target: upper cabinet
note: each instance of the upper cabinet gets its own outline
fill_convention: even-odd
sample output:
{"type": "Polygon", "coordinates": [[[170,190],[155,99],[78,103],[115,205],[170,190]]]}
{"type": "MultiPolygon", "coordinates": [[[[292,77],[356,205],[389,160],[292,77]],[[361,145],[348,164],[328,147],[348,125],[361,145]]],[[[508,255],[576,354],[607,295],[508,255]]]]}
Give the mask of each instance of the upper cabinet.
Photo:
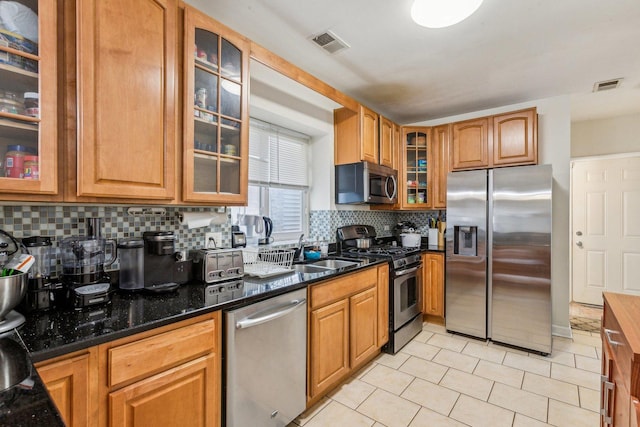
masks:
{"type": "Polygon", "coordinates": [[[374,163],[379,163],[379,121],[378,114],[372,110],[360,105],[357,112],[346,108],[342,108],[334,110],[334,137],[335,157],[334,162],[336,165],[354,163],[362,161],[366,161],[374,163]]]}
{"type": "Polygon", "coordinates": [[[503,165],[532,164],[537,164],[537,115],[535,109],[530,109],[494,116],[492,117],[493,139],[493,166],[503,165]]]}
{"type": "Polygon", "coordinates": [[[449,167],[449,153],[451,130],[451,124],[446,124],[437,126],[433,128],[432,147],[432,163],[435,167],[434,171],[433,188],[432,208],[437,209],[445,209],[447,200],[447,174],[450,172],[449,167]]]}
{"type": "Polygon", "coordinates": [[[452,137],[450,157],[452,170],[478,169],[507,166],[533,164],[537,164],[537,114],[534,108],[454,123],[452,127],[452,137]]]}
{"type": "Polygon", "coordinates": [[[78,89],[77,148],[77,196],[167,200],[175,199],[175,126],[177,14],[176,0],[139,0],[132,9],[130,2],[118,1],[81,0],[77,2],[77,85],[78,89]]]}
{"type": "Polygon", "coordinates": [[[15,10],[16,20],[9,15],[9,19],[0,25],[0,190],[4,200],[14,199],[19,200],[52,200],[58,192],[58,98],[57,81],[58,59],[58,25],[57,0],[20,0],[7,10],[15,10]]]}
{"type": "Polygon", "coordinates": [[[397,165],[396,155],[397,136],[395,132],[396,125],[390,120],[380,115],[379,130],[379,135],[380,141],[379,146],[380,164],[395,169],[394,165],[397,165]]]}
{"type": "Polygon", "coordinates": [[[184,67],[183,172],[183,200],[189,202],[204,202],[220,204],[245,204],[247,199],[248,171],[248,116],[249,56],[250,44],[248,40],[193,8],[185,6],[184,44],[184,67]]]}
{"type": "Polygon", "coordinates": [[[489,165],[489,146],[488,142],[489,134],[489,122],[487,118],[481,118],[461,122],[453,123],[452,130],[453,138],[451,148],[451,166],[452,170],[457,170],[487,168],[489,165]]]}
{"type": "Polygon", "coordinates": [[[432,161],[430,128],[426,127],[402,127],[402,138],[400,151],[402,156],[399,177],[399,208],[416,210],[419,209],[428,209],[432,207],[432,197],[433,185],[432,181],[434,165],[432,161]]]}

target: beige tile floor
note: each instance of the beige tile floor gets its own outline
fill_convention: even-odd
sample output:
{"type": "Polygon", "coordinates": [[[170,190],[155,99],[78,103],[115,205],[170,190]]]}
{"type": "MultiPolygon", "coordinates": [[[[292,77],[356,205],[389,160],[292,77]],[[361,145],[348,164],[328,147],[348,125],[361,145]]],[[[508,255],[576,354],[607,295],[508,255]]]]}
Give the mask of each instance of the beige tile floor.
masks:
{"type": "Polygon", "coordinates": [[[554,337],[552,354],[546,357],[482,341],[450,334],[441,326],[424,323],[422,332],[396,355],[381,354],[326,398],[296,419],[290,426],[320,427],[353,426],[394,427],[504,426],[525,427],[532,426],[595,427],[599,425],[599,405],[600,339],[597,333],[574,330],[572,339],[554,337]]]}

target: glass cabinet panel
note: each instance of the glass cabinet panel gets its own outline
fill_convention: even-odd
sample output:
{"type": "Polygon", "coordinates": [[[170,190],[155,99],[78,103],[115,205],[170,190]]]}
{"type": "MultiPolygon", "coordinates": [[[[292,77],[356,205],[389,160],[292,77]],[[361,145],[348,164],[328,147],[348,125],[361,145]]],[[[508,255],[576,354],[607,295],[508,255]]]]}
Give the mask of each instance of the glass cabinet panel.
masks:
{"type": "Polygon", "coordinates": [[[406,188],[404,204],[409,205],[428,205],[430,194],[428,194],[428,149],[427,132],[410,132],[406,134],[405,147],[405,184],[406,188]]]}
{"type": "Polygon", "coordinates": [[[206,201],[233,204],[242,204],[246,201],[247,165],[248,156],[246,152],[248,132],[245,128],[248,124],[247,109],[248,71],[248,45],[243,38],[217,28],[214,21],[191,7],[185,6],[185,44],[193,44],[185,58],[185,132],[184,185],[183,198],[187,201],[206,201]]]}
{"type": "Polygon", "coordinates": [[[57,171],[55,150],[57,125],[56,117],[57,107],[57,97],[55,69],[56,33],[56,5],[54,1],[21,0],[12,3],[3,10],[3,16],[0,20],[0,192],[54,193],[57,189],[57,171]]]}

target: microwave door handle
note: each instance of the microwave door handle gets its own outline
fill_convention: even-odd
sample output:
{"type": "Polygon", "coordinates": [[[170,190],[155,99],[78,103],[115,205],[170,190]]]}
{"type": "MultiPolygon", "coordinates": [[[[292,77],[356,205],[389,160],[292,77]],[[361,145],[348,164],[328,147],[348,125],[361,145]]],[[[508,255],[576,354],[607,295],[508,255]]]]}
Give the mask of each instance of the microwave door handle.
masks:
{"type": "Polygon", "coordinates": [[[385,183],[385,193],[388,199],[392,200],[396,196],[397,190],[397,184],[396,180],[394,176],[388,176],[385,183]],[[393,193],[390,195],[388,191],[388,182],[390,179],[393,183],[393,193]]]}

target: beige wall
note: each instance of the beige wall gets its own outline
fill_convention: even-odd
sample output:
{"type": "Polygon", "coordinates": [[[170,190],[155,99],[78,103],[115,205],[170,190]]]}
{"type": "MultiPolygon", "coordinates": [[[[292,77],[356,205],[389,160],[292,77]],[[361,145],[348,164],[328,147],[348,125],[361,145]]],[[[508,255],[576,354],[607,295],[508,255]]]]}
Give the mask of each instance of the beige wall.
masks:
{"type": "Polygon", "coordinates": [[[414,124],[430,126],[506,112],[536,106],[539,118],[538,130],[539,158],[539,164],[551,164],[553,169],[553,212],[552,225],[553,229],[552,242],[552,322],[554,335],[570,336],[569,311],[570,294],[569,289],[570,268],[569,259],[569,223],[570,155],[571,139],[570,102],[569,97],[564,96],[534,101],[434,120],[414,124]]]}
{"type": "Polygon", "coordinates": [[[595,156],[634,152],[640,152],[640,114],[633,114],[604,119],[573,122],[571,128],[571,157],[576,157],[595,156]]]}

